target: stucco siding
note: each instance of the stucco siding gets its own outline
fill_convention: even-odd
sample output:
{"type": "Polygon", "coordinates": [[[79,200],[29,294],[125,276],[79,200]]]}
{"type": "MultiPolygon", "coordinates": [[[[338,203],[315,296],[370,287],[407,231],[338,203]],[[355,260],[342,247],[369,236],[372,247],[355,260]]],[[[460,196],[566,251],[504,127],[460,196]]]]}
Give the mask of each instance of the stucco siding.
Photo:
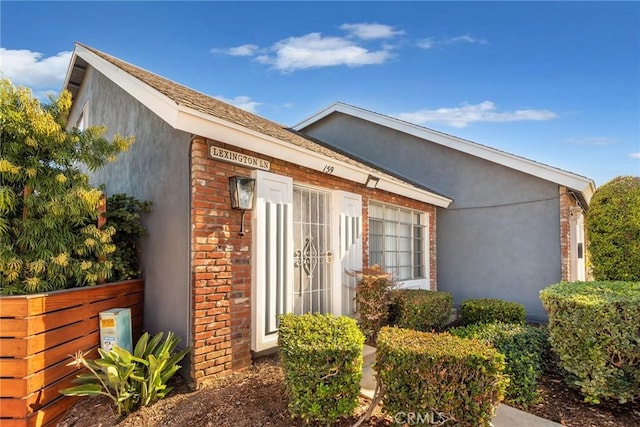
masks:
{"type": "Polygon", "coordinates": [[[333,114],[305,129],[307,134],[383,168],[420,183],[454,200],[448,209],[438,209],[438,236],[437,240],[438,288],[452,293],[457,305],[465,298],[480,297],[492,297],[516,301],[525,304],[529,318],[533,320],[545,320],[546,314],[539,300],[539,290],[561,279],[558,185],[506,167],[360,119],[338,113],[333,114]]]}
{"type": "Polygon", "coordinates": [[[95,185],[105,184],[106,194],[126,193],[140,200],[153,201],[152,212],[144,217],[144,222],[149,234],[143,240],[145,283],[144,329],[154,333],[160,331],[173,331],[181,338],[183,347],[189,344],[190,288],[190,255],[189,251],[190,197],[189,165],[190,135],[174,130],[142,104],[94,69],[89,68],[70,117],[69,123],[75,123],[88,98],[87,118],[90,125],[105,125],[108,129],[107,137],[117,134],[124,136],[134,135],[135,141],[129,151],[121,154],[116,161],[91,174],[91,182],[95,185]]]}

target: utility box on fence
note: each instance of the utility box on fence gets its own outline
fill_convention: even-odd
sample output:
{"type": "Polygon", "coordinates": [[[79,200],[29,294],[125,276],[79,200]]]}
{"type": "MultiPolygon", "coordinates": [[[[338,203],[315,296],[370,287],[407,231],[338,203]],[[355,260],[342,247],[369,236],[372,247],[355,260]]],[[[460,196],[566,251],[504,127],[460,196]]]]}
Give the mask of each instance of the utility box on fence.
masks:
{"type": "Polygon", "coordinates": [[[130,352],[133,352],[132,341],[131,314],[131,308],[113,308],[99,313],[100,329],[100,336],[101,348],[106,351],[110,351],[115,345],[130,352]]]}

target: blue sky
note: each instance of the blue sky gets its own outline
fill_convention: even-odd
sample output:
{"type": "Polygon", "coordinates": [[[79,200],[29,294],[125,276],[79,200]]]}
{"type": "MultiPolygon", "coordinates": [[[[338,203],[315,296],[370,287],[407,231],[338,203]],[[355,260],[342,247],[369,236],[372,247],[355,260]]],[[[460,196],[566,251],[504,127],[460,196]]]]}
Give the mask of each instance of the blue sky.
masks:
{"type": "Polygon", "coordinates": [[[619,175],[640,175],[640,2],[162,2],[27,2],[1,1],[0,71],[15,83],[31,87],[36,95],[60,90],[75,40],[205,93],[215,96],[290,127],[334,102],[341,101],[448,133],[592,178],[599,185],[619,175]]]}

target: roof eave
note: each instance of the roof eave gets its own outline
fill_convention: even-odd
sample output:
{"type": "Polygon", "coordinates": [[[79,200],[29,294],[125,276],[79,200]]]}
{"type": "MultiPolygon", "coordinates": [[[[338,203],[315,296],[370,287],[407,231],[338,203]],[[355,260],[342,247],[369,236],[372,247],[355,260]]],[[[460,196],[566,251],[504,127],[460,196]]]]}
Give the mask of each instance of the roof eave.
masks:
{"type": "MultiPolygon", "coordinates": [[[[373,169],[366,169],[332,158],[325,156],[320,153],[298,146],[287,143],[270,136],[201,112],[192,108],[180,105],[176,107],[179,111],[176,129],[214,140],[221,140],[238,147],[274,157],[273,153],[266,152],[269,147],[276,152],[279,159],[302,165],[318,171],[332,170],[331,174],[354,182],[365,184],[369,175],[379,172],[373,169]]],[[[454,201],[449,198],[420,188],[409,183],[381,176],[376,188],[434,205],[438,207],[446,208],[454,201]]]]}
{"type": "MultiPolygon", "coordinates": [[[[81,44],[76,43],[72,58],[65,81],[66,88],[77,57],[81,58],[156,114],[175,129],[211,139],[227,141],[233,145],[267,155],[280,158],[322,172],[328,164],[333,166],[334,175],[356,182],[365,183],[372,170],[343,162],[294,144],[290,144],[265,134],[177,103],[157,90],[91,51],[81,44]]],[[[378,188],[444,208],[448,207],[453,200],[404,182],[381,178],[378,188]]]]}

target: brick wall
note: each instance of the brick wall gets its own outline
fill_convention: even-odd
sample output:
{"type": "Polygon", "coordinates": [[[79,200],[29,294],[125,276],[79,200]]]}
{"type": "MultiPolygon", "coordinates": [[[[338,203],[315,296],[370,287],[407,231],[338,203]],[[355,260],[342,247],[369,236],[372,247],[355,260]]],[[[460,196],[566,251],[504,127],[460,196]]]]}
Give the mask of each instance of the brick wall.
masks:
{"type": "Polygon", "coordinates": [[[251,224],[251,212],[245,212],[245,236],[239,236],[241,217],[240,211],[231,209],[228,178],[235,175],[249,176],[252,169],[207,158],[207,146],[210,144],[270,161],[272,173],[289,176],[297,183],[317,186],[330,190],[342,190],[362,195],[363,209],[363,262],[368,265],[368,204],[369,200],[415,209],[429,214],[429,269],[431,288],[436,290],[436,210],[434,206],[379,190],[365,188],[364,184],[352,182],[291,163],[199,137],[194,137],[191,146],[191,210],[192,232],[191,252],[192,272],[192,377],[198,385],[209,379],[249,367],[251,362],[250,343],[251,310],[250,305],[251,278],[250,253],[252,235],[251,224]]]}

